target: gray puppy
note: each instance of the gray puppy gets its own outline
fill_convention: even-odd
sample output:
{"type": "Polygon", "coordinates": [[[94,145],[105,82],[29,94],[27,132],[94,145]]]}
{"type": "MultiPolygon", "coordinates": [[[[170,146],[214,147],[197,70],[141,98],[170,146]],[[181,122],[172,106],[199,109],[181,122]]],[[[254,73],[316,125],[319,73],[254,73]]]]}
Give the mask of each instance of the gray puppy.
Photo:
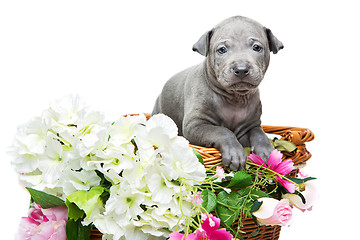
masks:
{"type": "Polygon", "coordinates": [[[244,167],[247,157],[242,147],[251,147],[256,154],[267,161],[273,148],[262,128],[260,119],[262,110],[258,87],[263,78],[268,66],[270,58],[270,52],[277,53],[284,45],[275,37],[269,29],[264,27],[255,21],[241,16],[236,16],[225,20],[203,35],[193,46],[193,50],[206,57],[205,62],[187,69],[173,76],[165,85],[155,104],[152,114],[164,113],[174,120],[179,129],[179,135],[182,135],[195,145],[218,148],[221,152],[224,166],[236,171],[244,167]]]}

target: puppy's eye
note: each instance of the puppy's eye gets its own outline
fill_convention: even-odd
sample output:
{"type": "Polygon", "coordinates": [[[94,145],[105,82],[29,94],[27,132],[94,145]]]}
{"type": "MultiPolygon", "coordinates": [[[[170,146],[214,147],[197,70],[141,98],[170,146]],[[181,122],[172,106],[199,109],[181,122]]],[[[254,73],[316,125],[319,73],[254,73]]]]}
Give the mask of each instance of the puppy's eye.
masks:
{"type": "Polygon", "coordinates": [[[262,49],[262,47],[256,44],[255,43],[252,47],[253,50],[257,52],[260,52],[262,49]]]}
{"type": "Polygon", "coordinates": [[[217,52],[217,53],[222,54],[226,53],[227,51],[226,47],[222,47],[218,49],[217,52]]]}

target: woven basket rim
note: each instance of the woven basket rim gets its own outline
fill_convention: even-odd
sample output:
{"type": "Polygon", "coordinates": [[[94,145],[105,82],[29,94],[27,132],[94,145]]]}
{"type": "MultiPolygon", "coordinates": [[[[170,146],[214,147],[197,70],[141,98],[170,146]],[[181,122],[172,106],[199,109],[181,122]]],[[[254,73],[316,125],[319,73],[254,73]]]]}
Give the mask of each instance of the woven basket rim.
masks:
{"type": "MultiPolygon", "coordinates": [[[[288,126],[279,126],[261,125],[265,133],[274,134],[281,136],[281,139],[286,140],[292,142],[296,145],[297,149],[292,152],[283,152],[283,160],[287,159],[291,159],[294,163],[295,166],[302,166],[310,159],[312,155],[306,148],[305,143],[309,142],[314,140],[315,136],[311,130],[307,128],[294,127],[288,126]]],[[[203,157],[206,167],[208,168],[222,161],[221,153],[218,149],[214,148],[210,148],[189,144],[194,149],[203,157]]],[[[151,116],[151,113],[143,113],[148,120],[151,116]]],[[[129,114],[132,115],[140,115],[138,114],[129,114]]]]}

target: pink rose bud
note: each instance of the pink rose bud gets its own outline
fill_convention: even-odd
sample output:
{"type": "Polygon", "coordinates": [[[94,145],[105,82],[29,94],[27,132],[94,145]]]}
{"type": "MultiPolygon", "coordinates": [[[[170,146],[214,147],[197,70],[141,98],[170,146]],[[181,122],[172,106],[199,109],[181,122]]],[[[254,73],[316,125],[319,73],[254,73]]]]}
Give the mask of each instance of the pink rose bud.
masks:
{"type": "Polygon", "coordinates": [[[291,194],[289,193],[282,196],[282,198],[287,199],[289,200],[290,204],[291,204],[297,208],[304,212],[305,210],[311,211],[314,203],[319,199],[319,194],[316,185],[315,185],[313,180],[305,182],[302,186],[303,189],[302,189],[301,193],[305,199],[305,204],[302,200],[301,197],[295,194],[291,194]]]}
{"type": "Polygon", "coordinates": [[[279,200],[272,198],[259,198],[258,201],[262,202],[262,204],[258,211],[254,212],[253,214],[261,225],[279,225],[284,226],[288,224],[291,219],[292,215],[292,209],[289,204],[289,201],[286,199],[279,200]]]}
{"type": "Polygon", "coordinates": [[[38,204],[32,203],[28,213],[28,217],[23,217],[20,223],[19,230],[16,236],[15,240],[39,240],[37,239],[46,240],[66,240],[66,223],[68,216],[68,212],[66,206],[61,206],[53,208],[47,209],[42,209],[38,204]]]}

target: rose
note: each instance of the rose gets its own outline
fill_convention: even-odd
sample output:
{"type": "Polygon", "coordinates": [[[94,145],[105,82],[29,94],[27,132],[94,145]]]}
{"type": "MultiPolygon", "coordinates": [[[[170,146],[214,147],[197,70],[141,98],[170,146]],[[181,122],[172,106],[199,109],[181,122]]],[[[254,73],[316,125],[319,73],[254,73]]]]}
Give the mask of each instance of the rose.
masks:
{"type": "MultiPolygon", "coordinates": [[[[300,191],[305,200],[305,204],[302,199],[299,195],[293,194],[288,193],[283,195],[282,198],[287,199],[289,200],[290,204],[294,206],[304,212],[307,210],[311,212],[313,204],[318,200],[319,196],[319,194],[316,185],[313,180],[309,180],[311,181],[307,181],[304,183],[299,185],[300,187],[300,191]]],[[[299,172],[300,178],[304,179],[308,176],[301,172],[299,172]]]]}
{"type": "Polygon", "coordinates": [[[32,203],[28,213],[28,217],[23,217],[19,227],[19,231],[15,239],[18,240],[66,240],[66,223],[68,216],[68,212],[66,206],[61,206],[53,208],[47,209],[42,209],[37,203],[32,203]]]}
{"type": "Polygon", "coordinates": [[[262,202],[262,204],[260,208],[255,212],[253,214],[261,225],[279,225],[283,226],[287,225],[290,220],[291,220],[292,214],[292,209],[289,204],[289,201],[286,199],[278,200],[271,198],[259,198],[258,201],[262,202]]]}

